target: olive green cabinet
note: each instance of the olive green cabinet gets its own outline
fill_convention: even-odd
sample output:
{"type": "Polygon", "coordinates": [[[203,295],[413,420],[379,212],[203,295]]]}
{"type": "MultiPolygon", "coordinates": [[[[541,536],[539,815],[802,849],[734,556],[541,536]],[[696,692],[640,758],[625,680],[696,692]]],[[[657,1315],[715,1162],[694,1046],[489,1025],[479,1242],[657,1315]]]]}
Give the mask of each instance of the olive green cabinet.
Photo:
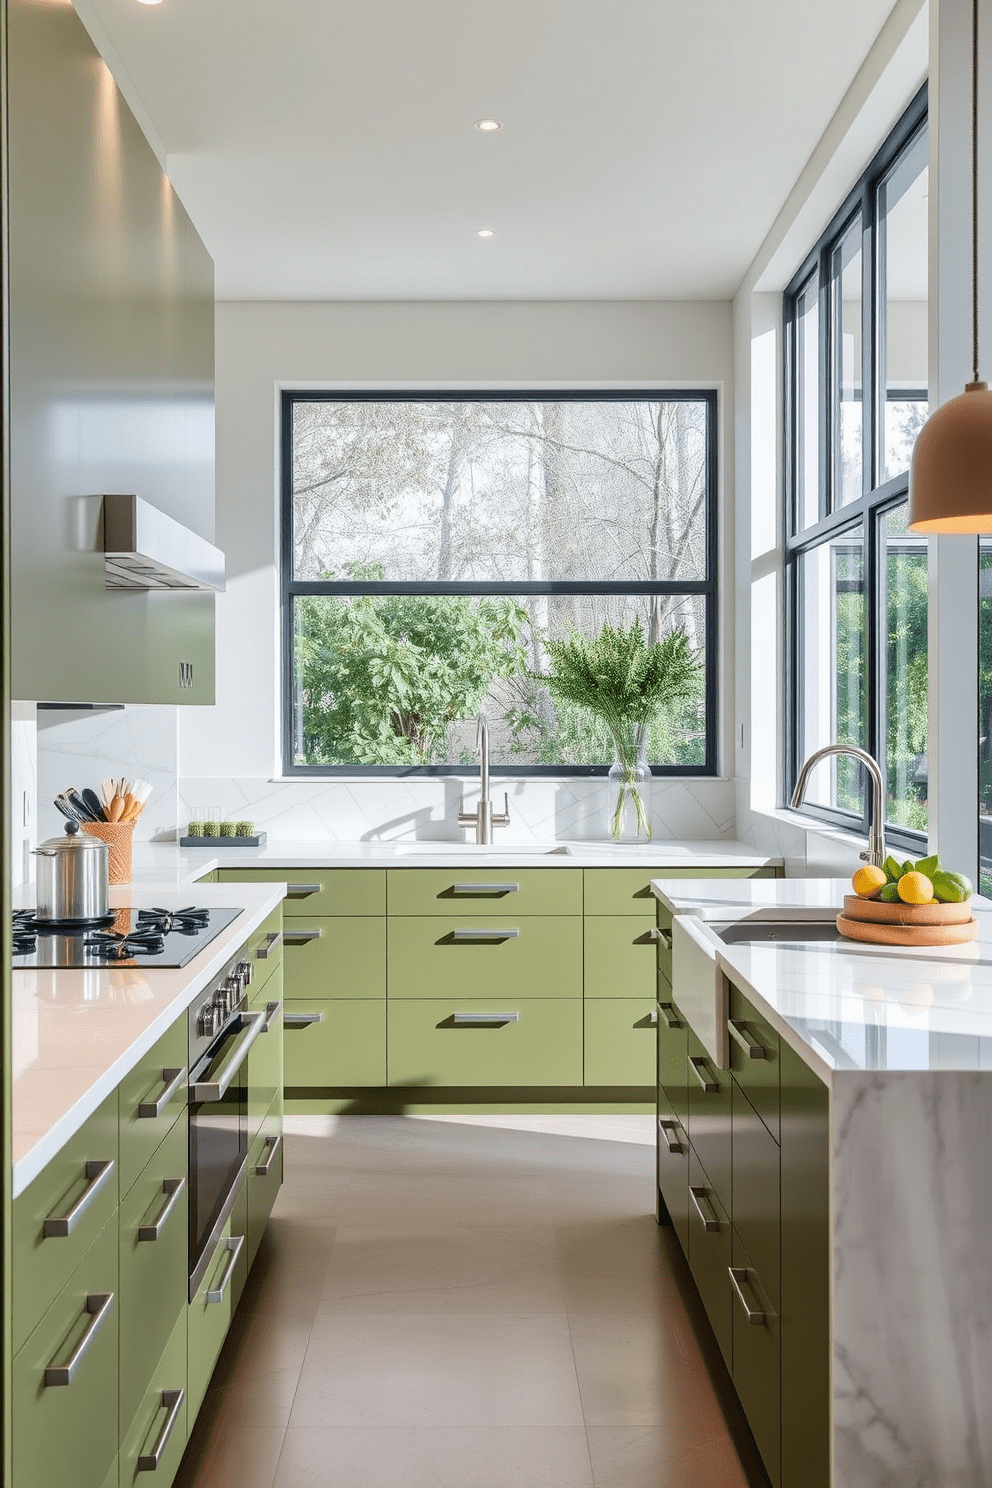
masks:
{"type": "Polygon", "coordinates": [[[129,1427],[122,1421],[122,1441],[119,1459],[119,1488],[138,1488],[139,1484],[169,1485],[175,1477],[188,1439],[190,1416],[187,1405],[187,1315],[184,1307],[162,1354],[150,1374],[129,1427]]]}
{"type": "Polygon", "coordinates": [[[723,1206],[694,1152],[689,1152],[688,1259],[691,1271],[727,1367],[732,1367],[732,1346],[733,1320],[728,1275],[732,1260],[733,1235],[728,1210],[723,1206]]]}
{"type": "Polygon", "coordinates": [[[516,1001],[558,998],[582,1001],[582,919],[556,916],[517,917],[459,913],[448,916],[390,917],[388,929],[388,994],[390,1002],[411,998],[495,997],[498,1001],[509,995],[516,1001]]]}
{"type": "Polygon", "coordinates": [[[613,998],[598,1000],[586,1000],[584,1006],[584,1084],[588,1086],[652,1086],[655,1080],[657,1007],[653,998],[613,998]]]}
{"type": "Polygon", "coordinates": [[[285,1089],[290,1096],[302,1088],[312,1092],[329,1088],[385,1086],[386,1080],[386,1000],[298,999],[286,996],[283,1012],[283,1068],[285,1089]]]}
{"type": "Polygon", "coordinates": [[[388,1014],[388,1077],[390,1086],[549,1087],[582,1085],[582,1001],[563,999],[514,998],[512,988],[490,999],[399,1000],[390,1004],[388,1014]]]}

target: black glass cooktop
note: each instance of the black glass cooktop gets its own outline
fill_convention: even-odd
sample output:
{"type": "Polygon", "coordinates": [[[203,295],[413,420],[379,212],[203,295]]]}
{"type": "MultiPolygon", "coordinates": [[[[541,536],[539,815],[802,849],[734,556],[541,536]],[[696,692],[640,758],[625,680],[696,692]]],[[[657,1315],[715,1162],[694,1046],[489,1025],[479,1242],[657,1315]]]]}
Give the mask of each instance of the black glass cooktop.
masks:
{"type": "Polygon", "coordinates": [[[33,911],[15,911],[13,927],[13,966],[16,970],[44,967],[79,968],[122,965],[176,969],[188,963],[243,912],[239,909],[188,907],[180,909],[149,908],[112,910],[104,919],[85,925],[36,920],[33,911]]]}

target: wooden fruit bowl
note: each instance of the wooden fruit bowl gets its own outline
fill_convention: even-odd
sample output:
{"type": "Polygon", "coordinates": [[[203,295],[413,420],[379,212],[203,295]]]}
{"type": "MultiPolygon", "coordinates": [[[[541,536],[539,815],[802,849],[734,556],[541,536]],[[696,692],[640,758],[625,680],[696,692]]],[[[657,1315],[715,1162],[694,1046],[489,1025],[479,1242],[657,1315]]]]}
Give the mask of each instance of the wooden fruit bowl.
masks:
{"type": "Polygon", "coordinates": [[[962,925],[972,920],[970,900],[960,903],[935,903],[920,905],[908,905],[901,902],[893,904],[849,894],[845,896],[842,916],[850,920],[880,924],[910,927],[962,925]]]}
{"type": "MultiPolygon", "coordinates": [[[[922,948],[965,944],[977,939],[979,927],[977,920],[970,918],[963,922],[951,923],[895,923],[851,918],[841,913],[836,920],[837,929],[844,938],[880,945],[909,946],[922,948]]],[[[906,906],[915,910],[936,908],[937,906],[906,906]]],[[[968,907],[955,905],[938,907],[959,909],[968,907]]],[[[883,908],[897,908],[883,904],[883,908]]]]}

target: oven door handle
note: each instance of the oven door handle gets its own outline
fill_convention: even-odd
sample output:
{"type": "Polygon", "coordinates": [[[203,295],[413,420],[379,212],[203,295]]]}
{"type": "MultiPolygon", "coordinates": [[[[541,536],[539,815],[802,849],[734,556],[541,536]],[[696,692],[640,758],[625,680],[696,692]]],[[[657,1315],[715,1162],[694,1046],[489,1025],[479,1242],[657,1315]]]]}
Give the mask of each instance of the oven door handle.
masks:
{"type": "Polygon", "coordinates": [[[232,1042],[227,1061],[223,1064],[218,1078],[211,1080],[199,1080],[196,1075],[207,1070],[212,1062],[209,1056],[192,1072],[189,1085],[190,1100],[194,1103],[215,1103],[223,1099],[244,1062],[254,1041],[266,1030],[266,1015],[262,1012],[242,1014],[242,1028],[232,1042]]]}

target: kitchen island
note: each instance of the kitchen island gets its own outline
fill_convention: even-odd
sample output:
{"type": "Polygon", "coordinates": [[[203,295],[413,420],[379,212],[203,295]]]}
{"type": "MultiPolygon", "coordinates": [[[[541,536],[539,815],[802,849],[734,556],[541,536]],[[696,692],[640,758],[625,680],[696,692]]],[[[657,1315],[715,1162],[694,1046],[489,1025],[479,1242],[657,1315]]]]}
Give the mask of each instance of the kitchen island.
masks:
{"type": "MultiPolygon", "coordinates": [[[[691,1269],[772,1478],[786,1488],[830,1482],[836,1488],[881,1488],[889,1484],[972,1488],[992,1482],[992,1267],[989,1263],[992,1161],[992,904],[973,899],[980,935],[972,945],[921,951],[806,938],[801,917],[828,917],[849,887],[844,881],[719,884],[655,881],[660,925],[686,915],[693,942],[710,947],[723,1020],[732,1020],[729,1069],[722,1069],[688,1024],[679,1032],[661,1024],[660,1039],[683,1039],[682,1084],[669,1059],[659,1073],[659,1172],[691,1269]],[[720,938],[719,921],[737,921],[743,931],[792,907],[801,915],[794,935],[728,944],[720,938]],[[681,1176],[673,1149],[684,1144],[687,1161],[687,1222],[681,1224],[681,1176]],[[727,1265],[706,1268],[726,1234],[727,1265]]],[[[677,1011],[708,990],[686,986],[676,943],[670,986],[660,979],[661,998],[677,1011]]]]}

